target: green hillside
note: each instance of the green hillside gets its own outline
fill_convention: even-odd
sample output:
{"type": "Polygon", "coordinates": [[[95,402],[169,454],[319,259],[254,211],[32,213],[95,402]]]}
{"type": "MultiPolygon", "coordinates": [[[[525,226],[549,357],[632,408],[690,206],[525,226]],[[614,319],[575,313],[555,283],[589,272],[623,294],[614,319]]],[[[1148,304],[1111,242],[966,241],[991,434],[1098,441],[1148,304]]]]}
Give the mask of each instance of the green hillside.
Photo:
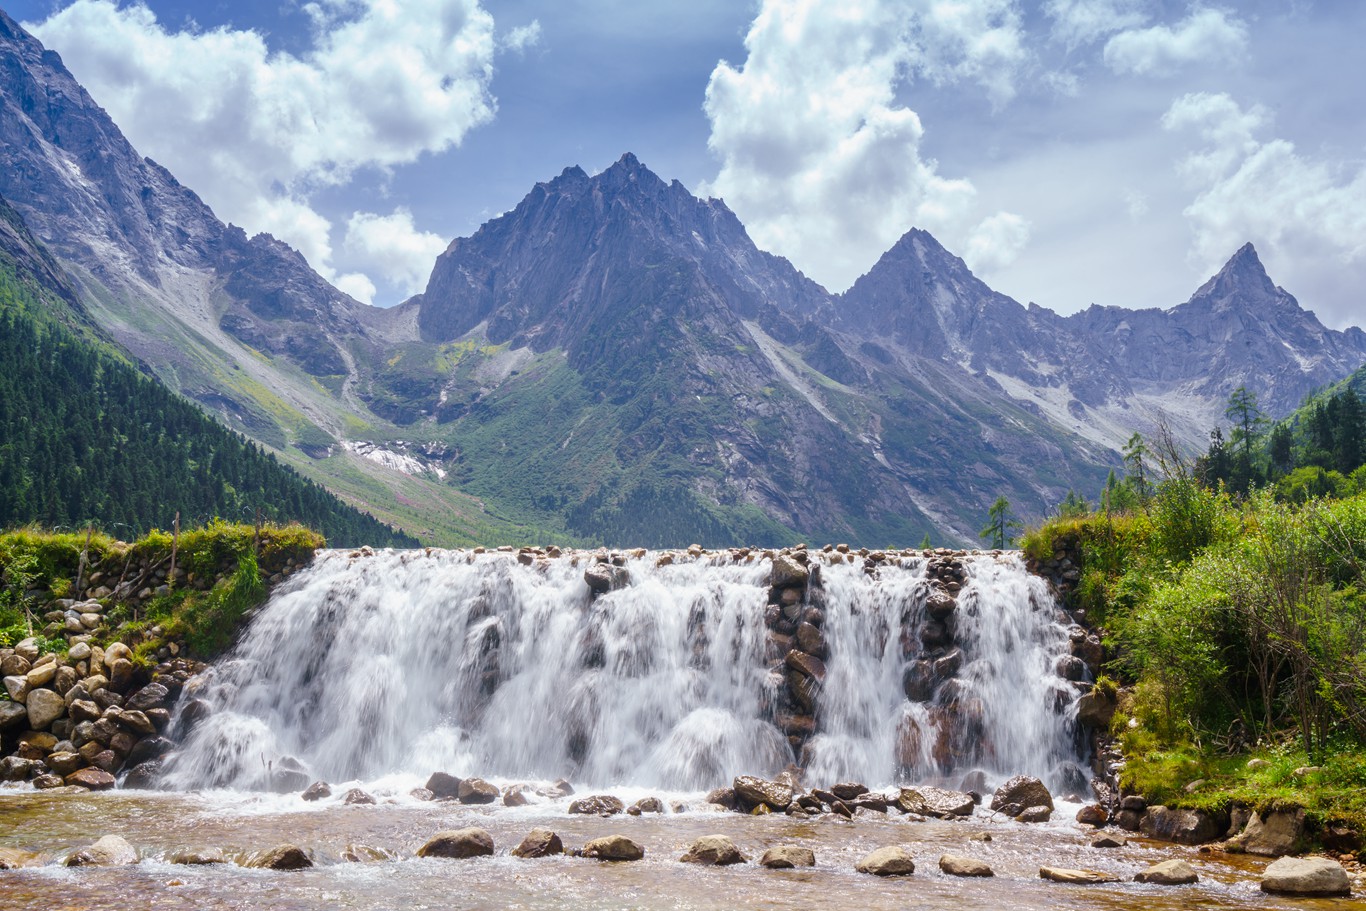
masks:
{"type": "Polygon", "coordinates": [[[0,526],[36,523],[50,527],[93,525],[129,537],[156,527],[169,527],[178,511],[184,525],[202,524],[216,517],[249,521],[257,515],[274,522],[296,521],[321,531],[333,545],[417,545],[416,540],[347,505],[265,453],[257,445],[219,425],[199,409],[137,371],[108,344],[101,344],[59,293],[19,270],[22,262],[10,255],[0,260],[0,478],[0,526]]]}

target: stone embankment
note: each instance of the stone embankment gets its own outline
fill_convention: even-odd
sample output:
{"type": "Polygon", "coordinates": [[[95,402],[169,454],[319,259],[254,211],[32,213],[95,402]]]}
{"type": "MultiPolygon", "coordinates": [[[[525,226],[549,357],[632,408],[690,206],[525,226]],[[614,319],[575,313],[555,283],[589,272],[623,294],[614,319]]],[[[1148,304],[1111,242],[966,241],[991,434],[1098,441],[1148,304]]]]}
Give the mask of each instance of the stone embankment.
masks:
{"type": "MultiPolygon", "coordinates": [[[[4,686],[0,714],[0,781],[28,781],[41,790],[61,788],[102,790],[114,787],[117,776],[127,771],[124,787],[150,787],[163,756],[173,749],[172,714],[184,685],[205,666],[189,656],[185,642],[158,625],[139,619],[150,602],[176,588],[205,592],[230,580],[236,570],[235,560],[225,559],[210,572],[172,571],[166,555],[147,554],[123,562],[117,574],[97,569],[84,580],[82,598],[50,598],[40,616],[44,624],[38,634],[0,650],[0,672],[4,686]]],[[[261,571],[273,585],[306,564],[306,558],[282,554],[263,555],[261,571]]],[[[194,720],[182,717],[182,729],[194,720]]]]}

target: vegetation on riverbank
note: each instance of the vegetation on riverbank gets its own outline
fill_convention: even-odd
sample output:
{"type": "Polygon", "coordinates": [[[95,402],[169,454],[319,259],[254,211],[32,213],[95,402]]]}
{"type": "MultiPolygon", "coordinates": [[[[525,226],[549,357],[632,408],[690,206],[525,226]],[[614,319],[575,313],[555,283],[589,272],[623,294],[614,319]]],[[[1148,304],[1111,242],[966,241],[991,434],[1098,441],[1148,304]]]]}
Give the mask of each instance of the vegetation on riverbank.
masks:
{"type": "Polygon", "coordinates": [[[1366,613],[1366,493],[1307,498],[1264,486],[1237,496],[1206,470],[1207,459],[1189,467],[1167,446],[1154,470],[1152,453],[1140,443],[1131,454],[1129,477],[1109,484],[1099,509],[1072,509],[1024,535],[1023,546],[1034,559],[1046,559],[1062,549],[1081,552],[1080,576],[1069,597],[1103,633],[1108,653],[1107,672],[1126,686],[1112,728],[1126,757],[1120,784],[1156,803],[1206,809],[1237,802],[1261,808],[1277,803],[1301,805],[1317,825],[1337,821],[1366,826],[1366,613]],[[1145,479],[1153,473],[1165,478],[1155,485],[1145,479]]]}
{"type": "Polygon", "coordinates": [[[156,529],[133,543],[120,542],[103,533],[82,534],[50,532],[29,528],[0,533],[0,648],[33,635],[59,649],[65,642],[53,606],[58,599],[94,598],[106,606],[106,624],[91,633],[96,645],[119,640],[132,647],[138,660],[150,661],[170,642],[184,643],[194,656],[209,659],[229,647],[242,616],[264,600],[268,578],[288,568],[305,565],[325,542],[322,536],[299,525],[254,527],[217,521],[176,535],[156,529]]]}

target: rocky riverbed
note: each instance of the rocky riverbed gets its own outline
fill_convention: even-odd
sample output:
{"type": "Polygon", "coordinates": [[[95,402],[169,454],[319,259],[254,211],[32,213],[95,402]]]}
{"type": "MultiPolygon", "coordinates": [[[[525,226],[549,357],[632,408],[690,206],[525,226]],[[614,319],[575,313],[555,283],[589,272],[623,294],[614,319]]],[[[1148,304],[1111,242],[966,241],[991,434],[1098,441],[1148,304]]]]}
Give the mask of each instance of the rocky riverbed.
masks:
{"type": "MultiPolygon", "coordinates": [[[[532,796],[520,807],[422,799],[409,793],[423,782],[396,781],[336,785],[330,797],[307,802],[298,794],[115,792],[101,794],[37,792],[24,785],[0,790],[0,856],[23,865],[0,873],[3,906],[14,911],[49,911],[54,908],[263,909],[499,908],[796,909],[1001,907],[1015,909],[1346,908],[1352,900],[1273,895],[1261,889],[1271,859],[1215,852],[1080,826],[1070,819],[1078,807],[1060,804],[1049,823],[1020,823],[978,805],[970,814],[938,818],[858,807],[850,818],[830,811],[803,818],[777,813],[744,815],[707,803],[705,795],[605,789],[627,807],[655,797],[663,811],[604,816],[570,812],[570,804],[591,795],[532,796]],[[68,860],[111,834],[127,842],[137,864],[64,866],[68,860]],[[436,835],[481,829],[489,846],[464,857],[418,856],[436,835]],[[555,834],[565,850],[540,857],[513,853],[538,828],[555,834]],[[259,868],[282,843],[295,845],[306,862],[302,869],[259,868]],[[623,841],[639,847],[639,860],[609,862],[582,855],[622,848],[623,841]],[[1149,872],[1163,864],[1181,880],[1186,867],[1196,881],[1168,886],[1149,872]],[[351,787],[360,787],[374,803],[347,802],[351,787]],[[707,859],[728,856],[728,844],[745,862],[709,863],[707,859]],[[794,857],[801,863],[764,865],[766,858],[794,857]],[[1066,879],[1074,873],[1090,874],[1089,885],[1066,879]],[[1115,847],[1095,847],[1098,835],[1111,837],[1115,847]]],[[[1357,869],[1348,880],[1359,894],[1364,885],[1357,869]]]]}

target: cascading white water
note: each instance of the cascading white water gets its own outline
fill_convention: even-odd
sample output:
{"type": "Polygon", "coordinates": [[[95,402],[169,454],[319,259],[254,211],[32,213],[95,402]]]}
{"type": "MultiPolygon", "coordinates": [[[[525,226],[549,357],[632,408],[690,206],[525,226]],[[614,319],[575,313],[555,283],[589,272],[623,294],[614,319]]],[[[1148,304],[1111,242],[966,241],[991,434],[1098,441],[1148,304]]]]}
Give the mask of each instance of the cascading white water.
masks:
{"type": "Polygon", "coordinates": [[[187,692],[209,706],[163,779],[169,788],[263,787],[285,756],[300,760],[311,776],[337,781],[444,772],[511,779],[568,777],[590,785],[628,784],[693,791],[727,783],[736,774],[772,775],[799,758],[817,781],[857,778],[871,784],[928,779],[981,767],[993,773],[1050,775],[1076,755],[1069,728],[1074,694],[1051,670],[1068,639],[1042,583],[1026,575],[1018,559],[975,557],[960,602],[957,638],[964,658],[956,680],[937,689],[934,705],[910,702],[902,688],[928,589],[922,559],[890,561],[874,577],[849,564],[822,566],[824,630],[831,654],[817,713],[818,733],[798,755],[771,719],[784,708],[781,663],[765,620],[770,562],[723,554],[660,565],[655,553],[625,561],[629,585],[594,598],[583,580],[587,561],[560,557],[522,566],[514,554],[449,551],[329,552],[279,590],[255,618],[232,655],[187,692]],[[945,744],[963,755],[944,757],[945,744]]]}

